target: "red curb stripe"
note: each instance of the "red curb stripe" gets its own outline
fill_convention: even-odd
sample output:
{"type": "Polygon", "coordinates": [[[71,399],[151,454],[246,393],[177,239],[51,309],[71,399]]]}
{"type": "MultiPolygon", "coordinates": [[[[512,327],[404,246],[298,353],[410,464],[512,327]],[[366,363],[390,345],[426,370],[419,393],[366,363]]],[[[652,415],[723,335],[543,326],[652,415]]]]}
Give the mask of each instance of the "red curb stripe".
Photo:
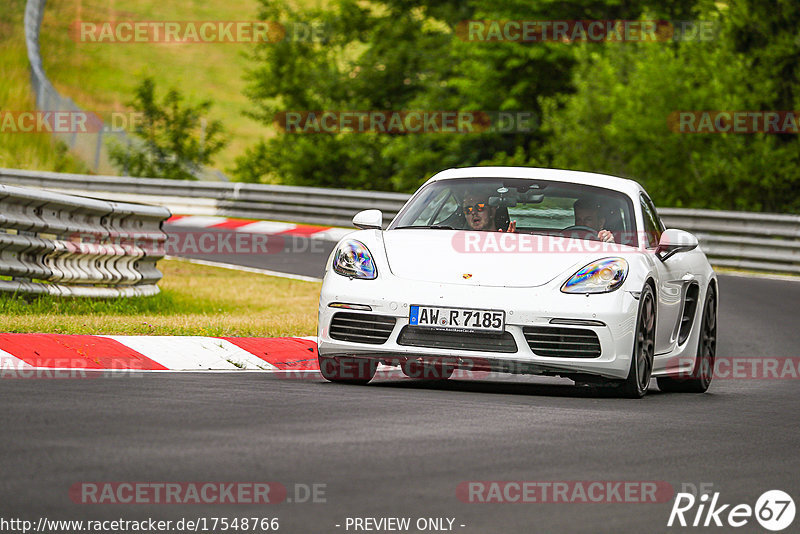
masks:
{"type": "Polygon", "coordinates": [[[171,223],[173,223],[181,219],[188,217],[187,215],[172,215],[170,218],[163,222],[166,224],[171,223]]]}
{"type": "Polygon", "coordinates": [[[229,219],[225,221],[211,226],[208,228],[223,228],[234,229],[239,228],[243,226],[249,225],[259,221],[255,220],[229,219]]]}
{"type": "Polygon", "coordinates": [[[47,368],[125,369],[148,370],[166,370],[167,368],[144,355],[135,351],[115,340],[99,336],[83,335],[33,334],[20,334],[2,333],[0,337],[0,348],[6,352],[34,367],[47,368]]]}
{"type": "Polygon", "coordinates": [[[280,369],[295,370],[318,370],[317,345],[315,341],[297,338],[268,338],[246,337],[223,337],[221,338],[258,357],[280,369]]]}
{"type": "Polygon", "coordinates": [[[283,232],[280,232],[274,235],[296,235],[306,237],[310,236],[317,233],[325,231],[330,230],[331,227],[325,227],[305,225],[298,225],[293,229],[287,230],[283,232]]]}

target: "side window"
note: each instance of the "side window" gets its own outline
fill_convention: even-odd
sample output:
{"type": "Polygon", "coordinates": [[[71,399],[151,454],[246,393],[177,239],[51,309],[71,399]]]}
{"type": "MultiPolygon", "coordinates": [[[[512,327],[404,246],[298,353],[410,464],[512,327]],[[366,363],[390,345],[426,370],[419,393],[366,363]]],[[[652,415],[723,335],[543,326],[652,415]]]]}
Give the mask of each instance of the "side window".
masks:
{"type": "Polygon", "coordinates": [[[455,204],[449,189],[445,188],[435,193],[435,196],[431,197],[426,201],[424,209],[419,214],[414,221],[413,225],[420,226],[439,223],[443,219],[452,214],[454,210],[453,208],[448,209],[448,204],[455,204]]]}
{"type": "Polygon", "coordinates": [[[453,196],[454,195],[448,195],[448,196],[444,203],[441,207],[434,221],[434,224],[439,224],[452,217],[457,212],[461,210],[461,206],[459,204],[453,196]]]}
{"type": "Polygon", "coordinates": [[[640,198],[642,211],[644,222],[644,230],[647,244],[647,248],[654,248],[658,245],[663,229],[662,225],[649,198],[648,199],[643,193],[640,198]]]}
{"type": "Polygon", "coordinates": [[[643,195],[644,201],[649,207],[653,215],[658,228],[662,232],[666,230],[665,226],[660,218],[656,209],[651,199],[647,195],[643,195]]]}

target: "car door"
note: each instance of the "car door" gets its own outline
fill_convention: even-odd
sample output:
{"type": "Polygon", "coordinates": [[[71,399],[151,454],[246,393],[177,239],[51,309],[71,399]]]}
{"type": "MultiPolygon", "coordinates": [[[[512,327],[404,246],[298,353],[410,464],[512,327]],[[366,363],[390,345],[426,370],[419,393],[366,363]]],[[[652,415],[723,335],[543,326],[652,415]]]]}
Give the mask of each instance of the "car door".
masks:
{"type": "MultiPolygon", "coordinates": [[[[674,348],[677,338],[682,306],[689,280],[684,278],[686,271],[681,266],[679,254],[670,258],[665,262],[656,258],[655,263],[658,274],[658,279],[656,291],[657,303],[657,319],[655,339],[655,355],[669,353],[674,348]]],[[[644,232],[643,241],[647,249],[654,254],[665,228],[657,213],[651,199],[644,193],[640,193],[640,204],[644,225],[644,232]]]]}

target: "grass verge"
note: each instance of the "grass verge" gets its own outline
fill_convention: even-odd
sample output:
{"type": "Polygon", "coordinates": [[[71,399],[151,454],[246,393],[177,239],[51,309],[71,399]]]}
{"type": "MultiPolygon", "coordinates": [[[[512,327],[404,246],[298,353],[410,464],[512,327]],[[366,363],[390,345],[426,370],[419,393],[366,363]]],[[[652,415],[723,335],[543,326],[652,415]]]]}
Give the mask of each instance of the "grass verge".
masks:
{"type": "Polygon", "coordinates": [[[292,280],[195,264],[177,260],[161,260],[158,265],[164,276],[160,283],[161,293],[153,297],[104,300],[45,297],[0,296],[0,332],[41,332],[67,334],[241,336],[270,337],[315,335],[318,299],[321,283],[292,280]]]}
{"type": "MultiPolygon", "coordinates": [[[[23,20],[25,5],[25,0],[3,0],[0,4],[0,81],[0,111],[20,112],[34,110],[35,106],[25,43],[23,20]]],[[[0,167],[31,169],[61,172],[88,172],[88,167],[66,152],[66,145],[53,141],[48,133],[28,133],[9,131],[0,131],[0,167]]]]}
{"type": "Polygon", "coordinates": [[[191,103],[210,98],[214,104],[209,113],[209,119],[221,119],[228,133],[230,142],[215,158],[214,167],[221,169],[231,168],[235,158],[264,136],[275,134],[270,129],[243,114],[252,107],[245,93],[244,70],[252,65],[247,58],[251,43],[188,43],[130,42],[125,43],[101,42],[84,42],[71,30],[76,21],[96,22],[123,21],[257,21],[258,0],[220,1],[164,2],[160,0],[116,0],[110,3],[100,0],[48,0],[40,38],[45,72],[62,95],[68,96],[84,109],[106,116],[112,112],[126,112],[135,87],[145,75],[156,78],[158,100],[172,87],[178,88],[191,103]]]}

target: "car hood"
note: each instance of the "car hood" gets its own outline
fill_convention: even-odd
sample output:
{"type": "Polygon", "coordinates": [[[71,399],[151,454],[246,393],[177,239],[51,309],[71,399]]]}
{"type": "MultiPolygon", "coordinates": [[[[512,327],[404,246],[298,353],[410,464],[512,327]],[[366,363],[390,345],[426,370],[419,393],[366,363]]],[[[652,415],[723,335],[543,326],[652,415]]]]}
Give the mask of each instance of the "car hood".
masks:
{"type": "Polygon", "coordinates": [[[636,250],[630,247],[569,238],[523,234],[506,234],[498,232],[477,232],[417,229],[383,231],[383,241],[390,270],[396,276],[406,280],[478,286],[532,287],[544,285],[560,276],[566,277],[596,259],[618,255],[622,252],[636,250]]]}

